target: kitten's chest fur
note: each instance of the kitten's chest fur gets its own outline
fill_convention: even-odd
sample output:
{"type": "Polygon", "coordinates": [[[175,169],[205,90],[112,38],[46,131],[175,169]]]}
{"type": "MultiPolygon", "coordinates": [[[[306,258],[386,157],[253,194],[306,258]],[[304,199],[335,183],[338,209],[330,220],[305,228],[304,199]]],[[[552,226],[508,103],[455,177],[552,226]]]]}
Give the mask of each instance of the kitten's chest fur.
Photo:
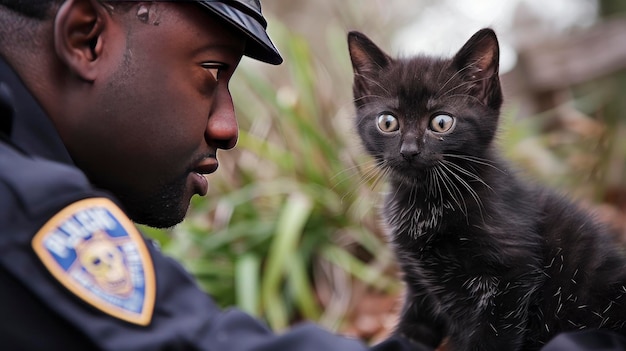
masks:
{"type": "Polygon", "coordinates": [[[403,189],[395,189],[393,195],[387,195],[383,212],[386,222],[394,233],[402,233],[402,236],[418,240],[427,246],[433,237],[433,235],[439,231],[444,220],[444,216],[450,216],[454,211],[454,207],[449,200],[443,200],[427,199],[422,192],[426,189],[416,187],[409,187],[409,190],[403,189]]]}
{"type": "MultiPolygon", "coordinates": [[[[382,213],[388,226],[389,235],[399,263],[403,267],[404,277],[414,294],[427,292],[436,312],[441,313],[454,313],[455,300],[473,301],[478,313],[492,303],[495,295],[500,289],[503,267],[515,265],[518,261],[512,256],[520,256],[520,249],[513,249],[510,257],[503,257],[502,253],[513,244],[513,240],[506,239],[501,242],[497,233],[492,237],[486,231],[487,227],[501,233],[503,228],[488,222],[498,221],[499,213],[490,213],[492,200],[486,205],[482,202],[460,202],[452,196],[432,193],[433,184],[426,186],[407,186],[400,183],[395,183],[386,198],[382,213]]],[[[526,222],[520,221],[517,230],[520,234],[531,230],[526,222]]],[[[538,258],[524,255],[529,264],[536,264],[538,258]]],[[[482,188],[476,192],[484,198],[489,198],[482,188]]]]}
{"type": "Polygon", "coordinates": [[[402,209],[402,204],[393,199],[388,199],[384,216],[389,226],[391,241],[411,294],[423,294],[429,296],[430,307],[435,314],[449,314],[453,317],[455,301],[459,298],[477,300],[476,308],[484,309],[497,289],[498,279],[493,274],[483,270],[473,256],[478,248],[471,239],[473,233],[469,232],[467,226],[459,223],[449,223],[445,217],[463,216],[449,203],[441,204],[423,203],[419,201],[402,209]],[[461,291],[467,288],[467,295],[461,291]]]}

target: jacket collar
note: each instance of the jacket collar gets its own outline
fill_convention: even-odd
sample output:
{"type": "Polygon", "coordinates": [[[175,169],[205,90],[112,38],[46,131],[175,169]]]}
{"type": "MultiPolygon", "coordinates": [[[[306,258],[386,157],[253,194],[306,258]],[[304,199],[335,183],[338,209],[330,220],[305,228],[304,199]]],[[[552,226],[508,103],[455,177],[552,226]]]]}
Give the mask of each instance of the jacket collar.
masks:
{"type": "Polygon", "coordinates": [[[52,122],[16,73],[2,57],[0,57],[0,132],[15,146],[27,154],[67,164],[73,164],[72,160],[52,122]]]}

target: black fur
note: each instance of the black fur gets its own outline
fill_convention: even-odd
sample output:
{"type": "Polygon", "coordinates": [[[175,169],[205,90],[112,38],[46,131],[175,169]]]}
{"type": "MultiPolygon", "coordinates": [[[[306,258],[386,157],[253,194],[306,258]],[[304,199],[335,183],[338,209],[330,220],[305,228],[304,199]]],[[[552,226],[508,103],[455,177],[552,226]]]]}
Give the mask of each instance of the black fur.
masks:
{"type": "Polygon", "coordinates": [[[387,175],[390,187],[382,211],[408,290],[397,332],[434,347],[447,337],[450,350],[537,350],[558,332],[586,328],[607,328],[626,335],[626,259],[623,249],[607,229],[570,201],[546,189],[522,182],[498,155],[494,143],[502,99],[498,73],[499,50],[496,35],[491,29],[483,29],[475,34],[452,59],[421,57],[392,59],[361,33],[352,32],[347,36],[354,70],[354,94],[357,111],[356,126],[364,147],[387,175]]]}

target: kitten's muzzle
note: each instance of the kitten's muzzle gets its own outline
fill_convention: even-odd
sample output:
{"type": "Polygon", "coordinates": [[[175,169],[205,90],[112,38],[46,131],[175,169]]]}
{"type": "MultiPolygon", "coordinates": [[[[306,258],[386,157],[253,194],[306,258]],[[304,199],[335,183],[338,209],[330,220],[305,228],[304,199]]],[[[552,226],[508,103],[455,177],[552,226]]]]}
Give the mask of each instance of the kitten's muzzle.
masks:
{"type": "Polygon", "coordinates": [[[401,146],[400,153],[403,158],[407,161],[412,161],[416,159],[421,153],[421,151],[416,142],[404,142],[401,146]]]}

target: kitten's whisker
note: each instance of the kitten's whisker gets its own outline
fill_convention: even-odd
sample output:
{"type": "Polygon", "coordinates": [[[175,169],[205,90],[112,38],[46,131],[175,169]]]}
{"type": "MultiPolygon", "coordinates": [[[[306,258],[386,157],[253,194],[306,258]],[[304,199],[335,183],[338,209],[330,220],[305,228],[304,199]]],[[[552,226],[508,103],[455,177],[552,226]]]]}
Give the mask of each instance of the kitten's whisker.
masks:
{"type": "MultiPolygon", "coordinates": [[[[357,98],[353,99],[354,104],[355,103],[368,98],[383,98],[385,97],[378,95],[370,94],[368,95],[364,95],[357,98]]],[[[363,106],[365,106],[364,104],[363,106]]]]}
{"type": "Polygon", "coordinates": [[[492,191],[494,189],[490,186],[484,181],[476,174],[452,162],[445,160],[440,161],[442,162],[449,166],[454,168],[460,172],[483,184],[486,187],[492,191]]]}
{"type": "Polygon", "coordinates": [[[436,181],[436,187],[438,191],[440,200],[441,207],[442,209],[446,206],[444,206],[444,201],[443,194],[441,186],[439,177],[437,176],[437,172],[433,169],[432,174],[433,172],[435,183],[436,181]]]}
{"type": "Polygon", "coordinates": [[[387,174],[387,168],[383,165],[378,165],[373,167],[365,173],[363,175],[363,181],[358,185],[363,185],[368,183],[372,190],[376,189],[381,179],[385,178],[387,174]]]}
{"type": "Polygon", "coordinates": [[[330,179],[333,179],[349,171],[357,170],[354,174],[333,185],[331,189],[335,189],[340,184],[351,179],[355,176],[360,177],[352,192],[348,192],[341,197],[341,202],[353,192],[356,192],[358,189],[367,184],[370,187],[368,183],[372,183],[371,187],[372,191],[376,188],[381,179],[384,179],[386,175],[384,167],[385,162],[383,161],[372,160],[364,163],[355,165],[339,172],[330,179]]]}
{"type": "MultiPolygon", "coordinates": [[[[441,86],[441,87],[437,92],[435,95],[435,96],[439,96],[439,94],[454,78],[460,74],[465,70],[471,67],[471,65],[469,65],[457,71],[441,86]]],[[[443,72],[443,70],[439,73],[443,72]]],[[[438,78],[439,80],[439,75],[438,78]]]]}
{"type": "Polygon", "coordinates": [[[379,172],[376,164],[372,164],[364,171],[360,170],[362,165],[356,165],[340,172],[331,179],[333,179],[344,173],[348,171],[357,169],[359,171],[341,181],[334,184],[331,189],[333,190],[340,184],[349,180],[355,176],[359,176],[359,180],[355,187],[353,191],[349,191],[344,194],[341,198],[342,203],[351,193],[358,191],[357,190],[361,187],[375,177],[376,177],[379,172]]]}
{"type": "Polygon", "coordinates": [[[461,209],[462,213],[466,216],[466,220],[469,213],[468,209],[467,204],[465,201],[465,196],[464,198],[463,194],[459,188],[451,177],[451,175],[455,177],[458,181],[459,177],[455,173],[442,163],[438,163],[442,167],[442,171],[448,180],[450,185],[454,188],[456,192],[459,196],[463,203],[463,208],[461,209]]]}
{"type": "Polygon", "coordinates": [[[430,184],[429,183],[429,187],[432,187],[432,198],[434,204],[434,199],[439,198],[439,203],[442,214],[445,208],[445,203],[443,193],[440,182],[440,179],[435,169],[429,167],[428,171],[430,184]]]}
{"type": "Polygon", "coordinates": [[[383,172],[385,167],[385,161],[375,160],[376,161],[372,163],[361,169],[360,170],[361,173],[364,178],[369,181],[373,179],[376,176],[383,172]]]}
{"type": "Polygon", "coordinates": [[[495,166],[493,161],[486,159],[474,156],[457,154],[443,154],[444,157],[450,157],[457,158],[483,165],[490,167],[504,174],[505,174],[508,173],[495,166]]]}
{"type": "MultiPolygon", "coordinates": [[[[394,200],[395,203],[395,199],[399,192],[401,187],[397,186],[394,188],[396,188],[395,193],[391,196],[388,197],[389,199],[394,200]]],[[[388,171],[391,172],[391,168],[389,166],[388,171]]]]}
{"type": "Polygon", "coordinates": [[[390,171],[390,168],[386,166],[384,167],[382,172],[378,173],[376,179],[375,178],[372,185],[372,189],[376,189],[381,180],[386,179],[390,171]]]}
{"type": "Polygon", "coordinates": [[[446,96],[443,98],[448,99],[446,98],[460,97],[464,97],[471,98],[482,104],[482,101],[478,98],[474,96],[467,94],[454,94],[452,95],[446,96]]]}
{"type": "Polygon", "coordinates": [[[453,91],[462,87],[474,84],[477,81],[466,81],[461,83],[456,86],[451,88],[444,93],[440,95],[436,95],[441,98],[446,97],[449,95],[447,94],[453,91]]]}
{"type": "Polygon", "coordinates": [[[433,170],[429,168],[427,171],[427,186],[428,196],[431,198],[436,198],[437,193],[437,189],[435,185],[436,181],[433,170]]]}
{"type": "MultiPolygon", "coordinates": [[[[479,212],[483,221],[484,219],[483,213],[484,205],[481,199],[476,190],[472,188],[470,184],[455,172],[454,173],[454,169],[459,170],[465,172],[461,167],[448,161],[443,160],[441,164],[446,169],[458,180],[461,185],[465,187],[473,198],[478,206],[479,212]],[[453,169],[448,168],[448,166],[454,166],[453,169]]],[[[488,185],[478,178],[479,181],[491,189],[488,185]]],[[[469,173],[469,177],[473,175],[472,173],[469,173]]]]}
{"type": "Polygon", "coordinates": [[[375,164],[370,164],[373,162],[365,162],[367,163],[359,164],[355,164],[349,167],[347,167],[338,172],[328,180],[332,181],[346,173],[350,172],[354,172],[356,169],[356,172],[348,177],[348,178],[368,172],[377,167],[377,165],[375,164]],[[366,167],[368,168],[365,172],[361,170],[366,167]]]}
{"type": "MultiPolygon", "coordinates": [[[[437,173],[443,184],[447,192],[454,202],[457,204],[460,211],[465,214],[464,210],[463,212],[463,207],[449,186],[455,186],[451,183],[451,179],[446,175],[444,170],[439,167],[434,167],[436,168],[433,168],[437,173]]],[[[458,191],[458,187],[456,190],[458,191]]]]}
{"type": "Polygon", "coordinates": [[[445,97],[449,96],[447,94],[454,90],[466,85],[472,85],[477,83],[478,82],[479,82],[491,79],[491,77],[483,77],[483,78],[471,80],[472,81],[467,81],[458,85],[455,87],[450,89],[443,94],[438,96],[445,97]]]}

